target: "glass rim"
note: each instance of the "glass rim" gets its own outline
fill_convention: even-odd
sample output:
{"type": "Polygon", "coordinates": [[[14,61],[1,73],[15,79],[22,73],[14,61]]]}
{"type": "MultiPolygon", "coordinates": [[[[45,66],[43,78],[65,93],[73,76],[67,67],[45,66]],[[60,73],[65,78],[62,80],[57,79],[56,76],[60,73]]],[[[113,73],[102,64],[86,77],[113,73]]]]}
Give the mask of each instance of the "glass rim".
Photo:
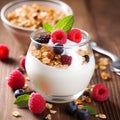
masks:
{"type": "Polygon", "coordinates": [[[23,0],[19,1],[13,0],[15,1],[12,1],[3,6],[1,10],[0,15],[1,19],[3,22],[4,23],[9,26],[13,28],[26,31],[30,32],[35,31],[34,29],[22,27],[16,25],[11,23],[8,19],[7,21],[6,14],[5,16],[6,10],[7,10],[12,7],[12,6],[17,5],[20,3],[29,2],[29,3],[33,1],[36,2],[34,1],[42,2],[40,1],[47,2],[52,2],[53,4],[57,4],[63,6],[63,5],[67,7],[69,9],[70,13],[66,13],[66,14],[70,14],[68,15],[73,14],[72,8],[67,4],[65,2],[58,0],[57,1],[53,0],[45,0],[47,1],[41,0],[23,0]]]}
{"type": "MultiPolygon", "coordinates": [[[[91,37],[90,37],[89,33],[82,29],[76,28],[74,29],[79,29],[83,35],[83,32],[86,36],[86,38],[82,38],[82,41],[79,43],[71,45],[65,45],[65,47],[63,43],[63,46],[55,46],[55,43],[54,45],[46,44],[47,43],[44,44],[45,43],[40,43],[35,40],[34,38],[35,34],[39,33],[42,29],[43,31],[42,27],[41,29],[36,30],[31,33],[30,37],[31,41],[37,44],[41,45],[45,44],[43,45],[46,45],[50,47],[60,47],[69,48],[77,46],[80,47],[90,42],[91,37]]],[[[45,32],[45,31],[44,30],[44,32],[45,32]]]]}

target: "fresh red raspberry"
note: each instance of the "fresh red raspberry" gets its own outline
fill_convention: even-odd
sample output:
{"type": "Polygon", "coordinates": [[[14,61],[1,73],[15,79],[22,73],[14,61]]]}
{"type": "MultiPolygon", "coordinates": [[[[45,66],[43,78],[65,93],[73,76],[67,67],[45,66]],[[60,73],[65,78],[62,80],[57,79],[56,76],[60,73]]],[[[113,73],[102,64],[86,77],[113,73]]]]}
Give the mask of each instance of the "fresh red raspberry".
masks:
{"type": "Polygon", "coordinates": [[[0,59],[3,60],[7,58],[8,58],[9,54],[9,50],[8,46],[4,45],[5,44],[0,44],[0,59]]]}
{"type": "Polygon", "coordinates": [[[63,30],[57,29],[59,30],[56,30],[52,33],[51,38],[53,43],[56,43],[65,44],[67,40],[67,35],[63,30]]]}
{"type": "Polygon", "coordinates": [[[18,89],[23,88],[25,83],[25,79],[22,73],[18,70],[14,70],[9,74],[8,79],[8,84],[11,88],[15,90],[18,89]]]}
{"type": "Polygon", "coordinates": [[[106,86],[102,84],[96,84],[98,85],[94,85],[96,86],[94,87],[92,92],[93,98],[97,101],[104,101],[108,98],[109,92],[107,87],[106,89],[106,86]]]}
{"type": "Polygon", "coordinates": [[[61,61],[63,65],[67,64],[70,65],[72,60],[72,57],[67,55],[62,55],[61,57],[61,61]]]}
{"type": "Polygon", "coordinates": [[[42,96],[38,93],[32,93],[30,96],[28,103],[29,110],[33,113],[37,114],[42,113],[45,109],[46,102],[42,96]]]}
{"type": "Polygon", "coordinates": [[[70,30],[67,37],[68,37],[68,39],[74,42],[79,43],[82,39],[82,35],[80,31],[81,30],[75,29],[71,29],[73,30],[70,30]]]}
{"type": "Polygon", "coordinates": [[[24,70],[25,68],[25,63],[26,57],[24,55],[20,60],[20,65],[24,70]]]}

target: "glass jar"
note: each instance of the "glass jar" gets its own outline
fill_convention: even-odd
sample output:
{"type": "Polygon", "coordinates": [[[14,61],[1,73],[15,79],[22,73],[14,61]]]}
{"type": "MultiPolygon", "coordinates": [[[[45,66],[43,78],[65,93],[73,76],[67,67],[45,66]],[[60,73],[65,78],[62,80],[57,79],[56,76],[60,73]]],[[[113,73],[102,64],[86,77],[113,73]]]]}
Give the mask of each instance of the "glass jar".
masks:
{"type": "Polygon", "coordinates": [[[29,76],[35,90],[41,93],[46,100],[47,101],[56,103],[60,103],[69,102],[74,100],[81,96],[85,89],[89,83],[94,72],[95,64],[94,56],[90,45],[90,37],[88,33],[86,31],[79,29],[81,31],[82,35],[82,41],[79,43],[75,43],[71,44],[71,41],[67,40],[68,41],[65,45],[61,46],[56,46],[54,45],[50,42],[46,44],[43,44],[36,41],[36,39],[38,36],[46,34],[42,29],[36,31],[32,33],[30,37],[31,39],[31,43],[26,56],[26,69],[28,76],[29,76]],[[59,52],[55,52],[58,50],[59,52]],[[60,53],[61,50],[62,53],[60,53]]]}

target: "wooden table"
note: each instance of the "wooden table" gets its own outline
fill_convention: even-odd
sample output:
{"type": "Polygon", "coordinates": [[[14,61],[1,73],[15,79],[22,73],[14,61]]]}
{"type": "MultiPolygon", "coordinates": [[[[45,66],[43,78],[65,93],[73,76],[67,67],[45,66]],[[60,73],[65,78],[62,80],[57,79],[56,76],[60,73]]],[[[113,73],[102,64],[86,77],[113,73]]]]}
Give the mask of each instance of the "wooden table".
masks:
{"type": "MultiPolygon", "coordinates": [[[[63,0],[71,6],[74,12],[75,18],[75,22],[74,26],[80,27],[81,28],[89,32],[92,40],[97,42],[99,46],[115,54],[120,57],[120,5],[120,1],[118,0],[63,0]]],[[[15,99],[13,95],[13,91],[7,86],[5,77],[9,74],[11,70],[15,69],[19,64],[19,63],[21,52],[16,41],[11,37],[2,25],[2,23],[0,20],[0,43],[3,43],[8,45],[10,49],[10,56],[9,60],[3,61],[5,62],[0,61],[0,120],[43,120],[43,116],[47,115],[44,113],[41,115],[34,115],[28,110],[24,109],[20,109],[15,105],[13,103],[15,99]],[[21,116],[17,118],[13,116],[11,114],[13,110],[19,111],[21,116]]],[[[96,108],[98,113],[102,113],[106,114],[107,118],[107,120],[120,120],[120,76],[119,76],[114,73],[110,71],[109,66],[106,71],[110,74],[110,79],[111,80],[107,81],[102,80],[100,76],[101,70],[97,69],[94,74],[93,76],[90,84],[94,84],[101,83],[105,84],[109,89],[110,94],[108,100],[104,102],[100,103],[101,102],[95,102],[93,103],[96,108]]],[[[77,120],[76,117],[70,116],[65,112],[65,105],[63,104],[54,104],[54,109],[58,112],[54,115],[52,115],[52,120],[77,120]]],[[[1,9],[3,5],[7,3],[12,0],[4,0],[0,2],[0,7],[1,9]]],[[[94,117],[96,116],[91,116],[89,120],[99,120],[99,118],[94,117]]]]}

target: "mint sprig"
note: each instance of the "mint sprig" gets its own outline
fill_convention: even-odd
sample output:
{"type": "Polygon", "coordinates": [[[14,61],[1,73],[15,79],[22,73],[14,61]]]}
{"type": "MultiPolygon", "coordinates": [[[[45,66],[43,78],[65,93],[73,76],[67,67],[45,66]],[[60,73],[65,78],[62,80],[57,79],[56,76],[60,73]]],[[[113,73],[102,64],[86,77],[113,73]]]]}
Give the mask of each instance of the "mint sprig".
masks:
{"type": "Polygon", "coordinates": [[[72,27],[74,23],[74,19],[73,15],[68,15],[70,16],[66,16],[57,22],[55,26],[52,28],[52,26],[46,23],[43,24],[43,28],[46,29],[44,30],[51,33],[52,31],[57,29],[61,29],[65,32],[68,33],[69,31],[72,27]]]}
{"type": "Polygon", "coordinates": [[[48,31],[50,34],[53,30],[52,26],[46,23],[45,24],[44,22],[43,27],[47,33],[48,31]]]}
{"type": "Polygon", "coordinates": [[[15,101],[14,104],[16,104],[20,107],[28,107],[28,103],[29,97],[31,95],[25,94],[24,95],[18,96],[15,101]]]}
{"type": "Polygon", "coordinates": [[[97,114],[96,110],[93,106],[87,105],[82,107],[84,108],[82,109],[87,109],[89,111],[90,115],[96,115],[97,114]]]}
{"type": "Polygon", "coordinates": [[[74,18],[73,15],[71,15],[64,17],[64,18],[57,22],[56,26],[55,24],[55,29],[61,29],[65,31],[67,34],[72,27],[74,22],[74,18]]]}

